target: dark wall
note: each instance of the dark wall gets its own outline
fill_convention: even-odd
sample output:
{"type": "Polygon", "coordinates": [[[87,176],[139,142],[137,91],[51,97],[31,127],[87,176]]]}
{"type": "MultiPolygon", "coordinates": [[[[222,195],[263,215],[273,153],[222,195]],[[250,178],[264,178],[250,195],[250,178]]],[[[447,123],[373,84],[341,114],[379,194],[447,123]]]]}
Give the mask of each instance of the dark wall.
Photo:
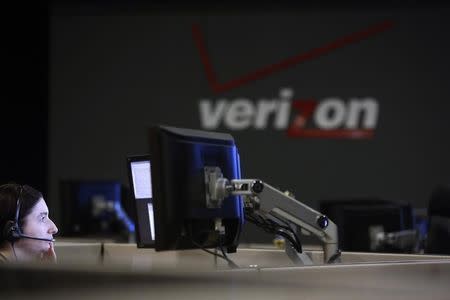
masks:
{"type": "MultiPolygon", "coordinates": [[[[298,199],[315,208],[322,199],[370,197],[407,202],[418,208],[426,208],[430,193],[436,184],[450,180],[450,118],[449,60],[450,44],[447,37],[450,27],[448,7],[435,4],[424,6],[326,7],[280,6],[275,9],[259,6],[254,9],[234,7],[229,9],[157,9],[149,7],[125,10],[115,7],[104,10],[87,6],[75,12],[68,6],[55,6],[52,12],[50,31],[50,139],[49,184],[52,201],[58,202],[58,182],[62,179],[118,179],[127,184],[124,160],[127,155],[148,152],[147,129],[154,124],[161,123],[176,126],[230,132],[235,138],[241,155],[243,176],[258,177],[281,189],[293,192],[298,199]],[[365,124],[363,114],[353,129],[344,122],[339,124],[333,134],[310,117],[305,127],[312,136],[289,135],[289,127],[297,118],[294,101],[304,106],[306,99],[322,106],[332,102],[347,108],[352,102],[361,103],[368,101],[375,105],[375,119],[365,124]],[[265,105],[281,105],[282,92],[287,89],[291,91],[288,122],[282,126],[277,125],[275,113],[259,124],[255,111],[265,105]],[[220,103],[227,105],[223,117],[214,122],[215,111],[220,116],[220,103]]],[[[331,121],[338,112],[330,111],[321,117],[331,121]]],[[[343,116],[347,122],[351,113],[348,109],[343,116]]],[[[305,118],[305,107],[301,105],[300,110],[305,118]]]]}
{"type": "MultiPolygon", "coordinates": [[[[288,2],[273,4],[222,4],[205,7],[199,4],[163,5],[156,2],[136,5],[88,3],[52,4],[48,20],[47,4],[37,4],[25,8],[11,4],[7,42],[10,52],[5,60],[8,72],[1,122],[4,134],[1,150],[1,182],[14,181],[32,184],[45,192],[58,220],[59,214],[58,183],[64,179],[118,179],[127,184],[124,158],[129,154],[147,152],[146,128],[156,123],[205,129],[199,104],[206,99],[214,108],[223,98],[231,105],[243,98],[256,107],[263,100],[280,99],[280,91],[286,87],[293,91],[292,101],[310,99],[320,103],[336,98],[346,105],[354,99],[374,99],[378,105],[377,122],[369,139],[288,137],[286,128],[275,128],[273,115],[264,129],[254,127],[254,119],[238,114],[252,124],[237,130],[223,119],[212,129],[232,133],[240,150],[244,176],[261,178],[278,187],[291,190],[299,199],[316,208],[320,199],[371,196],[410,202],[416,207],[426,207],[431,190],[437,183],[450,181],[449,108],[449,43],[447,37],[450,27],[448,6],[433,2],[386,3],[328,3],[326,7],[288,2]],[[234,84],[231,80],[323,46],[386,21],[389,26],[373,34],[365,34],[359,41],[344,42],[345,46],[279,69],[241,84],[234,84]],[[219,88],[209,80],[193,29],[198,24],[219,88]]],[[[289,124],[293,122],[296,112],[290,111],[289,124]]],[[[317,129],[310,117],[308,128],[317,129]]]]}
{"type": "Polygon", "coordinates": [[[7,49],[7,55],[3,56],[3,76],[0,124],[2,130],[0,152],[0,183],[14,182],[32,185],[47,195],[48,146],[47,142],[48,116],[48,17],[47,2],[25,5],[9,3],[4,8],[4,15],[6,19],[2,43],[7,49]]]}

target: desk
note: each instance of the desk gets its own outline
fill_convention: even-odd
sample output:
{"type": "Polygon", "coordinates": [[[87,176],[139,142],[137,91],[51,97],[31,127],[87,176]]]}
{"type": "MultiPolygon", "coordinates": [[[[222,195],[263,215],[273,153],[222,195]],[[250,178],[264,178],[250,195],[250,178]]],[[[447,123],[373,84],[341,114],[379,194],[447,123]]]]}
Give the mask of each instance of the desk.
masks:
{"type": "Polygon", "coordinates": [[[287,299],[366,299],[370,300],[399,299],[417,300],[430,299],[449,299],[450,261],[435,260],[428,262],[410,262],[370,265],[356,265],[283,268],[273,268],[254,270],[243,269],[234,271],[210,272],[197,272],[183,270],[166,272],[131,272],[110,268],[84,270],[75,268],[69,269],[48,268],[44,270],[39,268],[0,268],[0,277],[7,288],[2,293],[10,299],[24,299],[28,297],[35,299],[109,299],[196,299],[258,299],[262,300],[287,299]]]}
{"type": "MultiPolygon", "coordinates": [[[[195,268],[195,263],[176,264],[165,268],[132,268],[122,260],[119,264],[112,263],[116,255],[130,251],[143,255],[139,250],[129,245],[118,245],[114,250],[111,244],[110,263],[90,265],[83,264],[35,265],[0,265],[0,278],[2,282],[2,299],[25,299],[25,297],[35,299],[109,299],[196,299],[257,299],[261,300],[300,299],[372,299],[376,300],[393,299],[450,299],[450,257],[442,256],[408,256],[402,260],[394,255],[389,258],[386,254],[381,255],[382,261],[343,263],[336,265],[320,265],[301,267],[276,267],[276,257],[282,258],[281,252],[269,254],[275,257],[271,267],[229,269],[195,268]]],[[[268,254],[260,253],[258,249],[248,249],[247,256],[239,258],[244,260],[259,254],[263,257],[268,254]]],[[[190,257],[188,252],[178,253],[172,252],[172,255],[179,254],[177,259],[190,257]]],[[[200,259],[213,259],[206,254],[201,256],[200,252],[195,254],[200,259]]],[[[344,253],[344,257],[350,257],[357,254],[344,253]]],[[[239,250],[234,259],[238,260],[239,250]]],[[[378,255],[371,252],[372,258],[378,255]]],[[[370,257],[365,254],[359,257],[370,257]]]]}

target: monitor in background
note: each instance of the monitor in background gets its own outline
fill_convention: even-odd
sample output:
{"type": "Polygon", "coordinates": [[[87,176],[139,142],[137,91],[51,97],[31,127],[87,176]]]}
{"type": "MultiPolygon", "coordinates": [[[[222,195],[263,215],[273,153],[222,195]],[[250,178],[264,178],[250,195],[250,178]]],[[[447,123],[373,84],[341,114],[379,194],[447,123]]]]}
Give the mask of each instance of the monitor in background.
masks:
{"type": "Polygon", "coordinates": [[[97,237],[107,237],[122,236],[128,239],[128,235],[134,234],[134,223],[122,205],[122,186],[120,181],[116,180],[61,180],[59,186],[60,198],[62,201],[62,223],[60,227],[60,232],[62,236],[97,237]]]}
{"type": "Polygon", "coordinates": [[[320,201],[320,210],[336,223],[338,227],[339,243],[339,248],[344,251],[360,251],[369,252],[373,251],[380,252],[403,252],[405,249],[398,249],[388,246],[382,249],[374,249],[374,238],[373,234],[380,232],[388,233],[411,229],[414,227],[412,209],[410,205],[406,203],[375,198],[367,197],[363,198],[335,199],[324,200],[320,201]]]}
{"type": "Polygon", "coordinates": [[[137,223],[136,230],[136,240],[138,247],[142,248],[153,247],[155,240],[154,215],[153,209],[152,196],[151,165],[150,156],[146,155],[127,156],[127,166],[129,177],[130,185],[133,197],[135,203],[137,223]]]}
{"type": "Polygon", "coordinates": [[[223,171],[223,176],[229,179],[240,179],[239,155],[233,137],[228,134],[163,126],[156,126],[151,129],[149,134],[151,165],[151,175],[155,228],[155,247],[156,251],[167,250],[205,248],[223,247],[228,252],[235,252],[237,247],[244,219],[243,214],[243,205],[239,196],[230,196],[225,199],[221,207],[217,208],[207,207],[204,168],[209,167],[218,167],[223,171]]]}
{"type": "Polygon", "coordinates": [[[450,184],[444,184],[442,183],[435,186],[432,192],[428,207],[428,216],[429,226],[427,231],[428,235],[426,241],[425,252],[429,254],[450,254],[450,184]]]}

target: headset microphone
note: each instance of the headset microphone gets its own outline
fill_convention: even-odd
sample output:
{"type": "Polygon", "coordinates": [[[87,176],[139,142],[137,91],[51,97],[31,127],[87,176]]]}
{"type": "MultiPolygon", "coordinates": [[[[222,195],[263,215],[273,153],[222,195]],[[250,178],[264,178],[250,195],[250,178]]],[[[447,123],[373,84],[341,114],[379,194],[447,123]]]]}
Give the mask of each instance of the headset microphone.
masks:
{"type": "Polygon", "coordinates": [[[6,239],[7,240],[13,242],[17,240],[22,238],[35,240],[51,242],[55,242],[55,239],[51,239],[38,237],[35,237],[23,234],[20,229],[18,225],[14,222],[10,221],[5,224],[4,235],[6,239]]]}
{"type": "Polygon", "coordinates": [[[34,237],[22,234],[19,234],[20,238],[30,239],[35,240],[44,241],[51,242],[55,242],[55,239],[50,239],[42,238],[34,237]]]}

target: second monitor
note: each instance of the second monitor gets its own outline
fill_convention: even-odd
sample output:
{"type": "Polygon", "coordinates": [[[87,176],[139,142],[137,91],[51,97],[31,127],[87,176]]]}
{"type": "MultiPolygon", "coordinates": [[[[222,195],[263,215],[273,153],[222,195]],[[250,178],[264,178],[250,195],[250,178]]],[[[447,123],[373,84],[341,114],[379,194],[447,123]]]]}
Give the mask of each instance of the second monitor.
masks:
{"type": "Polygon", "coordinates": [[[144,248],[154,247],[155,239],[155,231],[154,222],[152,186],[151,179],[151,161],[149,155],[135,155],[127,157],[127,166],[130,184],[135,205],[137,222],[136,227],[136,241],[138,246],[144,248]]]}

